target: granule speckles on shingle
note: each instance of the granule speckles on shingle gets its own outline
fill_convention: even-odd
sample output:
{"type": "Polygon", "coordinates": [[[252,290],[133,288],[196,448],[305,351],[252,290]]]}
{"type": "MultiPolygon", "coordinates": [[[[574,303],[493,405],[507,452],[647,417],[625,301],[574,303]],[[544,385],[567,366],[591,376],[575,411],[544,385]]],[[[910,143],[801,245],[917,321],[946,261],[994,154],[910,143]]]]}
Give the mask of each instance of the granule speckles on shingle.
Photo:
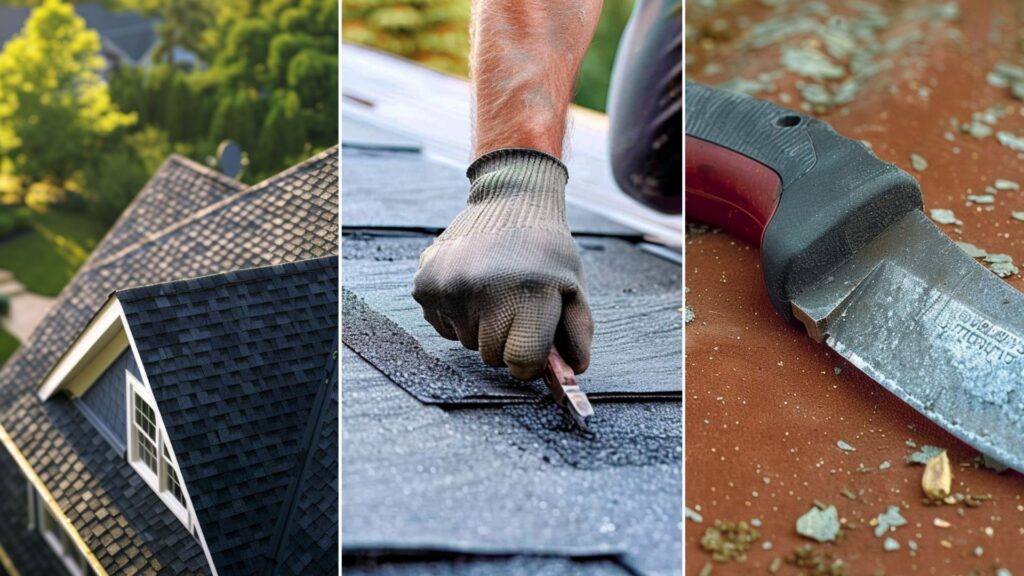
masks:
{"type": "Polygon", "coordinates": [[[1001,191],[1010,190],[1020,190],[1020,185],[1016,182],[1011,180],[1001,179],[997,179],[994,183],[994,188],[1001,191]]]}
{"type": "Polygon", "coordinates": [[[856,448],[846,442],[842,440],[838,440],[835,445],[841,450],[845,452],[852,452],[856,451],[856,448]]]}
{"type": "Polygon", "coordinates": [[[823,509],[816,505],[796,520],[796,532],[802,536],[821,542],[834,541],[839,533],[840,528],[837,508],[831,505],[823,509]]]}
{"type": "Polygon", "coordinates": [[[875,526],[874,534],[878,539],[888,532],[898,527],[906,525],[907,521],[901,514],[898,506],[892,505],[885,512],[878,515],[874,522],[875,526]]]}
{"type": "Polygon", "coordinates": [[[919,172],[922,172],[927,169],[928,163],[926,159],[922,156],[916,153],[911,153],[910,158],[913,169],[919,172]]]}
{"type": "Polygon", "coordinates": [[[950,224],[961,225],[964,223],[958,219],[957,219],[953,211],[949,209],[937,208],[932,208],[929,213],[932,220],[939,224],[949,225],[950,224]]]}

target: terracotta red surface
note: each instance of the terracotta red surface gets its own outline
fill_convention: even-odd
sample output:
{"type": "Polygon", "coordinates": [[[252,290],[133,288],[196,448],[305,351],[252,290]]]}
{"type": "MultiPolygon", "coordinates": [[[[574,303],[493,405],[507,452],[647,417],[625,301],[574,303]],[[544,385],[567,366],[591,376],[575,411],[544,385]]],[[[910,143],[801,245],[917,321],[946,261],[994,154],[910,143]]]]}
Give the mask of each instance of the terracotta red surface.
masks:
{"type": "MultiPolygon", "coordinates": [[[[703,514],[703,523],[686,522],[686,574],[698,574],[707,562],[715,565],[712,574],[764,574],[772,559],[807,543],[846,561],[849,574],[994,574],[999,567],[1024,575],[1024,475],[970,467],[978,454],[905,405],[839,357],[775,314],[766,295],[757,247],[725,233],[687,235],[685,258],[687,301],[697,318],[686,327],[686,504],[703,514]],[[953,492],[993,495],[978,508],[924,506],[920,484],[923,467],[906,465],[907,441],[947,448],[954,465],[953,492]],[[760,536],[744,563],[714,563],[698,542],[715,520],[748,521],[761,519],[760,536]],[[848,527],[839,543],[818,544],[796,534],[795,520],[811,508],[815,500],[836,505],[848,527]],[[887,553],[868,523],[890,505],[899,505],[909,524],[892,532],[903,548],[887,553]],[[843,488],[864,494],[854,502],[840,495],[843,488]],[[835,446],[840,439],[857,448],[848,454],[835,446]],[[947,529],[934,526],[936,517],[952,524],[947,529]],[[907,549],[909,539],[918,543],[916,554],[907,549]],[[876,470],[886,460],[892,464],[888,470],[876,470]]],[[[977,140],[950,128],[950,116],[964,120],[994,104],[1007,108],[996,129],[1024,135],[1024,102],[1013,99],[1008,90],[986,85],[985,76],[997,61],[1022,62],[1018,35],[1024,24],[1014,2],[961,2],[961,18],[949,26],[962,32],[962,42],[925,38],[926,49],[871,80],[854,102],[821,116],[846,136],[870,141],[877,155],[906,169],[920,180],[928,208],[951,208],[964,225],[942,227],[954,239],[1010,255],[1024,271],[1024,223],[1011,219],[1010,210],[1024,210],[1024,191],[999,192],[992,212],[965,204],[966,194],[979,194],[998,177],[1024,183],[1024,166],[1018,154],[1000,145],[993,136],[977,140]],[[911,169],[909,154],[921,154],[930,165],[923,173],[911,169]],[[920,86],[931,89],[926,101],[918,96],[920,86]],[[954,143],[943,138],[950,130],[956,133],[954,143]]],[[[713,12],[690,10],[688,25],[703,30],[727,30],[714,39],[687,44],[693,56],[688,78],[711,83],[780,68],[777,47],[751,51],[740,47],[744,32],[710,24],[716,19],[735,24],[742,15],[756,22],[771,13],[759,3],[723,3],[727,8],[713,12]],[[707,62],[722,63],[723,73],[702,73],[707,62]]],[[[788,72],[775,83],[799,103],[795,76],[788,72]]],[[[890,12],[921,3],[884,3],[890,12]]],[[[1019,274],[1006,281],[1023,290],[1024,281],[1019,274]]],[[[785,563],[779,574],[796,574],[798,569],[785,563]]],[[[775,93],[766,98],[785,106],[775,93]]]]}

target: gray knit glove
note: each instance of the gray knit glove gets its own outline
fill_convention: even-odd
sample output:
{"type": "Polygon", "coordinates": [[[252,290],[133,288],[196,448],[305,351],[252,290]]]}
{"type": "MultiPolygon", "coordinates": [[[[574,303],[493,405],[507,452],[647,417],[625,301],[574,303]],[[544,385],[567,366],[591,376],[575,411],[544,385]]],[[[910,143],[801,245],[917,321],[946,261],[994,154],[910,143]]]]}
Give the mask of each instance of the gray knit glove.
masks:
{"type": "Polygon", "coordinates": [[[513,376],[527,381],[541,376],[552,342],[575,372],[582,373],[589,365],[593,323],[587,301],[582,266],[565,218],[565,188],[568,176],[565,166],[552,156],[530,149],[503,149],[484,154],[469,167],[467,175],[471,183],[468,206],[420,256],[419,268],[414,278],[413,298],[422,305],[425,318],[445,338],[460,341],[467,348],[479,351],[483,360],[492,367],[508,366],[513,376]]]}

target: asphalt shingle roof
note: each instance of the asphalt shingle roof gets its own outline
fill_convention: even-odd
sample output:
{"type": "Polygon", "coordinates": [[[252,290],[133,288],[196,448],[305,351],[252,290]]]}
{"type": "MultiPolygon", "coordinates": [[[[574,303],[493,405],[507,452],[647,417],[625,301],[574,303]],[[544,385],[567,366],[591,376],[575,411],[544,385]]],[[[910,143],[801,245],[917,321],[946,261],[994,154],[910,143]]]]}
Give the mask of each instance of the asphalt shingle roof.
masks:
{"type": "MultiPolygon", "coordinates": [[[[143,224],[132,218],[120,220],[57,299],[55,306],[31,337],[0,371],[0,422],[104,566],[113,571],[135,569],[145,572],[167,570],[173,573],[207,573],[206,561],[198,544],[135,472],[99,434],[69,400],[59,397],[43,403],[35,396],[39,383],[112,292],[127,288],[322,257],[337,254],[338,198],[337,151],[334,147],[258,185],[218,198],[212,193],[206,206],[179,206],[183,213],[161,232],[134,239],[124,228],[143,224]]],[[[195,181],[190,174],[166,175],[166,170],[197,172],[188,165],[171,161],[153,178],[167,178],[167,182],[192,183],[175,192],[147,188],[136,204],[145,203],[149,194],[184,194],[197,183],[230,190],[209,173],[195,181]]],[[[14,531],[24,526],[22,518],[0,518],[4,530],[14,531]]],[[[0,473],[20,475],[19,470],[4,468],[0,473]]]]}
{"type": "MultiPolygon", "coordinates": [[[[592,365],[578,380],[595,405],[589,433],[580,432],[552,405],[542,382],[522,383],[482,364],[477,354],[438,336],[426,322],[409,292],[419,253],[429,244],[439,217],[433,206],[456,211],[465,201],[466,183],[461,173],[401,146],[379,146],[371,151],[352,146],[343,148],[345,204],[342,298],[344,387],[343,452],[343,563],[346,573],[384,575],[427,574],[679,574],[682,521],[681,480],[681,268],[612,233],[575,226],[596,324],[592,365]],[[390,206],[404,224],[393,230],[397,218],[379,207],[390,206]],[[416,188],[432,187],[429,194],[415,195],[416,188]]],[[[365,124],[359,134],[360,142],[389,142],[395,138],[374,138],[365,124]]]]}
{"type": "MultiPolygon", "coordinates": [[[[198,519],[219,572],[257,574],[267,567],[277,519],[290,514],[289,488],[305,466],[310,447],[303,438],[309,424],[318,422],[322,404],[316,402],[320,389],[327,386],[338,327],[337,256],[328,257],[119,291],[118,295],[198,519]]],[[[310,480],[310,488],[319,495],[325,492],[310,480]]]]}

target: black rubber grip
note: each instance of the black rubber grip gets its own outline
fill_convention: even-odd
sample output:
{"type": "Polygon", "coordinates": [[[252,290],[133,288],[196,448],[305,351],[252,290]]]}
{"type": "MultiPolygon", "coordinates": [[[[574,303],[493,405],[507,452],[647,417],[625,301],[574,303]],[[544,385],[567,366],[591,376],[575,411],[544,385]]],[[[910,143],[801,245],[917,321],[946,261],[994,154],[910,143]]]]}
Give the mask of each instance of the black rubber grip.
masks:
{"type": "Polygon", "coordinates": [[[685,126],[688,135],[737,152],[774,170],[783,182],[777,207],[762,236],[762,258],[768,294],[777,312],[792,320],[790,301],[846,261],[854,253],[908,212],[922,209],[922,197],[917,181],[904,171],[879,159],[863,143],[840,136],[825,122],[749,96],[708,87],[687,81],[686,85],[685,126]]]}

